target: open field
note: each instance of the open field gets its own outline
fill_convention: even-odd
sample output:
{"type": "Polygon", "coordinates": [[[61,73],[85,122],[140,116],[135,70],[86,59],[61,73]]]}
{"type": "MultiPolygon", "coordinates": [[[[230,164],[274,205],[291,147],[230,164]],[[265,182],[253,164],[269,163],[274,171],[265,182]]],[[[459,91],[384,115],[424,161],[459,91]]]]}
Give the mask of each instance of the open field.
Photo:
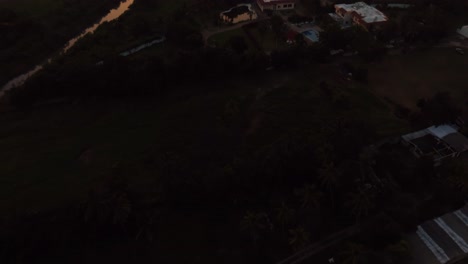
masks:
{"type": "MultiPolygon", "coordinates": [[[[100,182],[115,164],[139,164],[148,153],[167,148],[187,154],[190,160],[208,160],[215,156],[223,160],[229,160],[238,147],[242,145],[246,135],[263,140],[273,138],[292,129],[314,129],[334,120],[352,118],[368,121],[376,127],[379,137],[399,135],[407,125],[392,115],[388,107],[358,84],[343,85],[338,83],[334,94],[339,98],[344,98],[350,109],[345,111],[336,109],[330,101],[321,99],[322,95],[317,88],[320,80],[334,80],[332,65],[324,68],[271,76],[255,83],[233,83],[218,91],[162,103],[145,102],[141,103],[117,104],[83,107],[43,108],[26,114],[14,113],[1,115],[0,123],[0,182],[0,211],[13,209],[29,211],[42,210],[59,207],[71,202],[82,200],[93,185],[100,182]],[[240,111],[249,114],[228,131],[221,120],[227,103],[234,100],[243,106],[240,111]],[[259,101],[251,102],[259,90],[267,94],[259,101]],[[239,90],[228,87],[244,87],[239,90]],[[254,105],[265,105],[258,109],[254,105]]],[[[155,179],[135,177],[135,185],[144,186],[155,179]]]]}
{"type": "Polygon", "coordinates": [[[370,85],[378,95],[405,106],[411,109],[415,109],[417,101],[421,98],[428,98],[441,91],[447,91],[451,93],[453,97],[460,105],[464,104],[468,98],[468,83],[467,78],[468,60],[468,56],[463,56],[459,54],[452,48],[435,48],[425,51],[418,51],[405,55],[391,56],[387,56],[383,62],[369,67],[369,81],[370,85]]]}
{"type": "Polygon", "coordinates": [[[0,45],[0,70],[2,73],[0,76],[0,87],[9,80],[32,69],[36,65],[41,63],[52,55],[59,51],[67,41],[79,34],[83,30],[97,21],[100,17],[108,12],[111,8],[120,2],[116,0],[94,1],[70,1],[70,3],[64,1],[44,0],[20,0],[16,1],[10,1],[0,2],[0,10],[10,15],[5,17],[0,15],[0,33],[2,37],[2,41],[0,45]]]}
{"type": "Polygon", "coordinates": [[[51,13],[64,7],[64,2],[55,0],[5,0],[0,2],[0,7],[10,9],[21,15],[26,15],[33,18],[38,17],[45,16],[51,13]]]}

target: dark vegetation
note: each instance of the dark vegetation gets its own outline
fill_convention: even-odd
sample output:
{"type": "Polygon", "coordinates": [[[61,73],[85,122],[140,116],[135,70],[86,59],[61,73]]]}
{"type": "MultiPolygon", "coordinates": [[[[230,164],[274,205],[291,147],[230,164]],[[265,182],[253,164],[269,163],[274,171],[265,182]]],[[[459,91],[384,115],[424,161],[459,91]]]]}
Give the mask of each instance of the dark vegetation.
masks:
{"type": "MultiPolygon", "coordinates": [[[[161,2],[137,1],[132,12],[87,38],[67,55],[51,64],[23,87],[8,94],[9,112],[3,113],[0,146],[3,188],[1,201],[0,258],[3,263],[41,263],[45,261],[67,263],[137,262],[190,263],[271,263],[343,229],[359,230],[337,244],[338,259],[352,263],[405,263],[412,260],[402,234],[413,231],[418,223],[458,206],[466,192],[467,176],[462,163],[453,162],[435,169],[431,161],[415,158],[394,139],[411,128],[449,122],[457,118],[461,110],[454,106],[450,94],[439,94],[419,102],[420,110],[414,113],[401,107],[397,118],[388,105],[369,92],[367,67],[386,56],[382,44],[396,37],[403,37],[407,44],[429,40],[421,35],[393,29],[376,36],[357,28],[342,30],[329,24],[320,44],[308,47],[299,45],[273,51],[270,55],[249,49],[249,39],[237,36],[230,38],[227,46],[205,47],[201,32],[204,18],[200,18],[200,6],[212,4],[213,8],[235,3],[198,1],[191,5],[183,5],[158,16],[143,15],[147,10],[169,8],[161,2]],[[117,55],[127,39],[134,43],[161,33],[166,35],[167,43],[141,56],[121,57],[117,55]],[[329,54],[329,49],[350,48],[360,53],[359,63],[336,62],[329,54]],[[93,52],[111,44],[116,44],[101,53],[93,52]],[[122,36],[115,43],[108,39],[116,35],[122,36]],[[350,72],[355,80],[347,80],[350,72]],[[103,65],[94,65],[102,59],[103,65]]],[[[284,21],[274,15],[270,22],[272,33],[281,39],[284,21]]],[[[443,37],[436,28],[427,35],[435,39],[443,37]]]]}
{"type": "Polygon", "coordinates": [[[32,69],[36,65],[41,63],[64,46],[66,42],[80,33],[85,28],[93,24],[102,16],[107,13],[110,8],[118,5],[120,0],[91,1],[83,0],[59,0],[55,1],[43,0],[25,0],[13,1],[9,1],[0,2],[0,73],[0,86],[4,84],[10,79],[32,69]]]}

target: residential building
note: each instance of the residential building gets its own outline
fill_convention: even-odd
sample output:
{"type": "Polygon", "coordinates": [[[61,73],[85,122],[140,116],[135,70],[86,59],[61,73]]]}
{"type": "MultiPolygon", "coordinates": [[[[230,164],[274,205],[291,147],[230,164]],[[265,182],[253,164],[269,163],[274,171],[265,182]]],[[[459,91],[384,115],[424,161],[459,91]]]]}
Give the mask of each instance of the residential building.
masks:
{"type": "Polygon", "coordinates": [[[251,4],[241,4],[239,5],[221,13],[220,12],[220,16],[221,20],[227,23],[231,23],[233,24],[245,21],[249,21],[252,20],[257,19],[257,13],[253,9],[251,4]]]}
{"type": "Polygon", "coordinates": [[[468,25],[461,27],[457,32],[463,37],[467,39],[468,39],[468,25]]]}
{"type": "Polygon", "coordinates": [[[454,125],[441,125],[439,126],[433,126],[423,130],[415,132],[402,136],[403,143],[411,148],[414,155],[418,157],[432,157],[437,164],[439,162],[443,159],[450,157],[457,157],[462,153],[468,150],[468,138],[458,132],[458,128],[454,125]]]}
{"type": "Polygon", "coordinates": [[[369,30],[370,29],[380,25],[388,21],[387,16],[373,6],[368,5],[364,2],[357,2],[353,4],[335,4],[335,13],[332,17],[336,20],[337,17],[344,25],[350,25],[354,24],[359,25],[369,30]]]}
{"type": "Polygon", "coordinates": [[[262,11],[269,10],[284,10],[293,9],[295,8],[296,0],[257,0],[257,4],[262,11]]]}

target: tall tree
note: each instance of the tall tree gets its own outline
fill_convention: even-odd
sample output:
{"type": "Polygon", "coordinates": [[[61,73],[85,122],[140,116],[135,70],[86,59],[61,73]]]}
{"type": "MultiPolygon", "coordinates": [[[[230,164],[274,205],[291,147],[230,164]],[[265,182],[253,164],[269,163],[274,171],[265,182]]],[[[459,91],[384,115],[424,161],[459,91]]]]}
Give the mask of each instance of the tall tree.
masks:
{"type": "Polygon", "coordinates": [[[339,181],[339,177],[341,174],[340,169],[336,168],[333,162],[328,162],[324,164],[321,166],[323,167],[318,170],[320,183],[323,187],[330,191],[332,190],[338,185],[339,181]]]}
{"type": "Polygon", "coordinates": [[[421,107],[421,111],[425,118],[435,125],[440,125],[454,122],[459,116],[461,112],[460,108],[456,105],[451,96],[449,92],[439,92],[432,98],[428,100],[424,103],[418,103],[421,107]]]}
{"type": "Polygon", "coordinates": [[[306,185],[302,188],[298,189],[295,190],[295,195],[301,198],[301,206],[304,208],[319,208],[320,206],[320,199],[323,195],[321,191],[314,185],[308,185],[310,184],[306,185]]]}
{"type": "Polygon", "coordinates": [[[302,227],[297,227],[297,228],[289,230],[290,236],[289,243],[292,247],[294,251],[297,251],[302,249],[309,244],[310,240],[309,239],[309,233],[302,227]]]}
{"type": "Polygon", "coordinates": [[[363,262],[365,254],[367,253],[367,250],[363,244],[356,243],[352,242],[351,242],[346,245],[344,250],[340,253],[340,258],[342,259],[342,263],[345,264],[359,264],[363,262]]]}
{"type": "Polygon", "coordinates": [[[281,226],[283,231],[285,230],[285,227],[293,222],[295,217],[295,213],[296,213],[294,209],[289,207],[284,201],[280,204],[282,205],[275,210],[277,211],[276,218],[278,222],[279,222],[281,226]]]}
{"type": "Polygon", "coordinates": [[[248,232],[255,246],[256,246],[260,238],[262,233],[267,230],[272,230],[273,226],[270,221],[268,215],[264,212],[258,212],[248,211],[241,221],[241,229],[248,232]]]}
{"type": "Polygon", "coordinates": [[[366,216],[368,215],[370,210],[374,207],[374,204],[369,194],[369,193],[364,190],[358,190],[360,191],[349,193],[348,195],[348,199],[346,205],[351,211],[351,213],[355,216],[356,220],[356,221],[360,221],[361,217],[366,216]]]}

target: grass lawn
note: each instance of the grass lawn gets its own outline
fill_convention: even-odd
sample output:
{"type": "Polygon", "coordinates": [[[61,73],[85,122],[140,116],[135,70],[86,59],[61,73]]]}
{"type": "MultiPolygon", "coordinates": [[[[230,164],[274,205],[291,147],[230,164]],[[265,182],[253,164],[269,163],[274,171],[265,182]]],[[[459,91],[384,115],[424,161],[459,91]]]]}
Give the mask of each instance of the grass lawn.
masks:
{"type": "Polygon", "coordinates": [[[427,98],[432,96],[439,91],[449,91],[453,97],[460,105],[465,104],[468,97],[468,84],[467,80],[468,56],[463,56],[455,52],[454,48],[435,48],[425,51],[418,51],[405,55],[391,56],[387,56],[383,62],[369,67],[369,78],[370,86],[374,88],[375,93],[384,98],[388,98],[393,101],[414,110],[417,102],[420,98],[427,98]]]}
{"type": "Polygon", "coordinates": [[[166,18],[174,13],[177,9],[182,7],[182,6],[190,4],[194,0],[181,0],[161,1],[157,1],[159,2],[154,5],[154,9],[153,7],[149,8],[145,8],[145,4],[140,6],[138,2],[141,1],[141,2],[145,2],[145,0],[136,0],[135,7],[138,11],[139,15],[146,17],[155,17],[159,16],[165,18],[166,18]]]}
{"type": "Polygon", "coordinates": [[[262,33],[261,30],[262,24],[257,25],[255,28],[250,29],[253,35],[266,52],[270,52],[274,50],[279,49],[287,48],[285,41],[281,39],[277,39],[277,38],[274,32],[270,29],[269,28],[269,23],[267,22],[261,22],[266,30],[262,33]]]}
{"type": "MultiPolygon", "coordinates": [[[[143,103],[144,107],[140,107],[135,104],[116,104],[87,107],[66,107],[59,109],[42,109],[30,114],[3,114],[0,118],[2,125],[0,129],[0,211],[16,208],[20,211],[41,210],[58,207],[83,198],[94,184],[102,179],[113,165],[120,162],[140,162],[145,152],[169,145],[174,151],[179,145],[189,149],[197,140],[190,141],[192,137],[202,134],[201,130],[205,130],[204,124],[215,131],[220,129],[217,119],[226,102],[237,95],[240,91],[226,90],[218,93],[195,97],[185,101],[152,106],[151,102],[143,103]]],[[[211,137],[210,141],[217,140],[211,137]]]]}
{"type": "Polygon", "coordinates": [[[51,13],[64,7],[64,2],[55,0],[8,0],[6,1],[0,1],[0,8],[6,8],[10,9],[14,11],[20,15],[24,15],[30,17],[36,18],[37,17],[42,17],[47,15],[51,13]]]}
{"type": "Polygon", "coordinates": [[[20,0],[16,1],[6,1],[0,2],[0,8],[10,10],[16,14],[11,22],[1,30],[5,33],[5,39],[2,39],[2,47],[0,50],[0,56],[2,59],[0,62],[0,85],[5,84],[9,80],[32,69],[36,65],[41,63],[49,57],[59,51],[65,44],[69,40],[97,21],[113,7],[117,5],[118,1],[112,0],[97,1],[89,0],[76,1],[34,0],[20,0]]]}
{"type": "MultiPolygon", "coordinates": [[[[119,103],[85,106],[73,106],[37,109],[29,113],[13,113],[0,115],[0,142],[0,212],[15,208],[20,211],[44,210],[61,206],[84,199],[91,187],[106,177],[111,167],[118,163],[135,164],[136,170],[148,153],[157,152],[161,149],[183,152],[189,160],[200,160],[200,164],[212,159],[231,160],[233,151],[242,146],[246,133],[260,139],[258,143],[290,130],[308,128],[315,130],[325,122],[339,118],[355,118],[368,121],[376,126],[380,137],[398,135],[406,127],[405,123],[394,117],[386,105],[357,83],[342,85],[332,80],[338,79],[327,66],[291,73],[273,73],[269,76],[256,81],[236,81],[229,85],[223,84],[224,89],[165,102],[119,103]],[[223,124],[222,117],[226,104],[233,100],[238,101],[249,114],[236,127],[227,129],[223,124]],[[323,80],[330,80],[336,96],[344,96],[348,98],[351,108],[345,111],[336,109],[332,102],[323,99],[318,84],[323,80]],[[259,89],[266,93],[255,102],[251,102],[259,89]],[[252,107],[251,103],[262,108],[252,107]]],[[[136,185],[148,186],[154,178],[134,177],[136,185]]]]}
{"type": "Polygon", "coordinates": [[[239,28],[232,30],[221,33],[214,35],[208,39],[208,44],[221,47],[225,47],[229,46],[229,40],[233,37],[240,36],[244,38],[248,47],[247,53],[248,52],[252,52],[256,51],[255,47],[254,45],[246,35],[243,29],[242,28],[239,28]]]}

